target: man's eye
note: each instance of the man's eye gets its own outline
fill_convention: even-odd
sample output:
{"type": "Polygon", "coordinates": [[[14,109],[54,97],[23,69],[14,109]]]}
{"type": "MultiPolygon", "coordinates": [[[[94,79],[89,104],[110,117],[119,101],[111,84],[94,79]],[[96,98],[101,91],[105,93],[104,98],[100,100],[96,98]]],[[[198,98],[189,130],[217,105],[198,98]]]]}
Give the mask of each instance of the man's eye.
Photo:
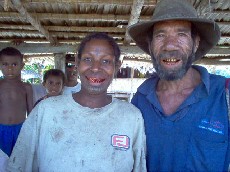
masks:
{"type": "Polygon", "coordinates": [[[66,67],[69,68],[71,68],[75,66],[75,64],[70,63],[66,63],[66,67]]]}
{"type": "Polygon", "coordinates": [[[15,63],[12,64],[13,68],[14,67],[18,65],[15,63]]]}
{"type": "Polygon", "coordinates": [[[7,66],[9,64],[5,63],[2,63],[3,66],[7,66]]]}
{"type": "Polygon", "coordinates": [[[158,39],[162,39],[166,37],[166,35],[162,33],[159,33],[154,36],[154,37],[158,39]]]}
{"type": "Polygon", "coordinates": [[[179,32],[178,35],[178,36],[183,37],[187,36],[187,34],[183,32],[179,32]]]}

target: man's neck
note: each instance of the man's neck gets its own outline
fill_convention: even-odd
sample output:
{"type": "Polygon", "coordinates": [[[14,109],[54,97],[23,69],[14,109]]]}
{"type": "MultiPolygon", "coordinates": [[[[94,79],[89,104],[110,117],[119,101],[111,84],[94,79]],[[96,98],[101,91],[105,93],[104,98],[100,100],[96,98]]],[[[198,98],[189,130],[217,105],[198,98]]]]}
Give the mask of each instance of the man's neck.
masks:
{"type": "Polygon", "coordinates": [[[66,83],[66,86],[69,87],[73,87],[77,85],[79,83],[76,81],[70,81],[66,83]]]}
{"type": "Polygon", "coordinates": [[[159,80],[157,87],[156,93],[166,116],[169,116],[173,114],[177,109],[193,91],[197,85],[201,82],[201,78],[200,73],[196,70],[192,68],[190,68],[186,74],[182,79],[174,81],[159,80]]]}
{"type": "Polygon", "coordinates": [[[195,88],[201,81],[201,77],[199,72],[193,68],[190,68],[187,72],[184,77],[178,80],[172,81],[163,80],[159,80],[157,87],[157,91],[171,90],[169,91],[171,92],[175,92],[183,90],[189,88],[195,88]]]}

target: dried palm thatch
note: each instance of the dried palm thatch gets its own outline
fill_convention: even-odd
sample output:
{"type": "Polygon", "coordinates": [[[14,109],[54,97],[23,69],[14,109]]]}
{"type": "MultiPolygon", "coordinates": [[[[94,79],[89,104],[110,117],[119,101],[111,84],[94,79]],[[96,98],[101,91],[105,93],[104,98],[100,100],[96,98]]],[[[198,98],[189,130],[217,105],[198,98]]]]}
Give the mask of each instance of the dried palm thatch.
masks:
{"type": "MultiPolygon", "coordinates": [[[[1,49],[8,46],[14,46],[21,50],[24,53],[60,53],[75,52],[77,45],[85,35],[94,32],[105,32],[114,37],[121,47],[123,53],[127,57],[132,56],[140,57],[139,60],[149,60],[149,57],[143,56],[143,52],[136,46],[127,33],[127,27],[139,21],[144,21],[149,19],[152,15],[156,4],[158,0],[86,0],[2,0],[0,3],[0,47],[1,49]]],[[[197,10],[199,15],[206,17],[217,22],[220,27],[222,35],[218,45],[209,53],[211,54],[205,58],[217,64],[218,60],[212,61],[215,59],[230,58],[230,0],[189,0],[197,10]],[[219,58],[212,58],[217,56],[219,58]]]]}

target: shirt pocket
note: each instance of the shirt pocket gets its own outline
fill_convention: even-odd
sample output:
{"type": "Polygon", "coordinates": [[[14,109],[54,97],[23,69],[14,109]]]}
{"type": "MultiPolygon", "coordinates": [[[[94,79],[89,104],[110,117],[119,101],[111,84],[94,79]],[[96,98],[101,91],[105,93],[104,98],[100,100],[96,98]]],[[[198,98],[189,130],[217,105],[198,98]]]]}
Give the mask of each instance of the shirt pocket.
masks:
{"type": "Polygon", "coordinates": [[[217,172],[219,171],[223,171],[226,154],[227,153],[228,143],[224,138],[224,135],[222,138],[218,136],[218,139],[210,137],[210,135],[204,136],[205,135],[199,136],[200,135],[196,136],[192,136],[189,143],[187,155],[186,167],[186,171],[213,171],[217,172]]]}

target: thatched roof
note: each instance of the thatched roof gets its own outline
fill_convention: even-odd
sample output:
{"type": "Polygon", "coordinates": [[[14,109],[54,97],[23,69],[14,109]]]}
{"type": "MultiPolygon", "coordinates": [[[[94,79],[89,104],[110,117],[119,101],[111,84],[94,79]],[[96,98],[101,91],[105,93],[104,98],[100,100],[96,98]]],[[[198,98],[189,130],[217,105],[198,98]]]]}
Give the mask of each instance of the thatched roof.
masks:
{"type": "MultiPolygon", "coordinates": [[[[126,28],[130,25],[138,22],[147,20],[152,16],[157,0],[84,0],[2,0],[0,3],[0,49],[9,46],[14,46],[24,53],[35,53],[41,55],[43,53],[62,53],[75,52],[77,45],[85,35],[91,32],[106,32],[115,38],[117,42],[121,45],[122,53],[126,54],[126,58],[135,57],[148,60],[148,56],[142,56],[143,52],[134,44],[128,35],[126,28]]],[[[230,0],[189,0],[197,10],[200,15],[216,21],[219,25],[221,30],[222,36],[217,46],[211,51],[209,56],[205,59],[212,59],[212,62],[218,63],[219,59],[226,58],[230,58],[230,0]]]]}

